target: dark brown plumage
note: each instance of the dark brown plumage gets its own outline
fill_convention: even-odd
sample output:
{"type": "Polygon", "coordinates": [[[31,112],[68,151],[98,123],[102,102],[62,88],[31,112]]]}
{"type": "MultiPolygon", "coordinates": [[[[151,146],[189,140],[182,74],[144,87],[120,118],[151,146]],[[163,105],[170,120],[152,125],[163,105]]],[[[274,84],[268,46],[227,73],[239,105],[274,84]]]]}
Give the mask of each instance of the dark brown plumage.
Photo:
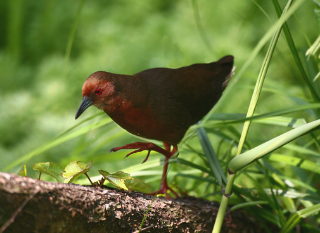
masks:
{"type": "MultiPolygon", "coordinates": [[[[195,64],[188,66],[175,69],[163,68],[155,68],[146,70],[133,75],[124,75],[116,74],[100,71],[93,73],[85,82],[82,89],[84,100],[76,115],[76,118],[80,116],[84,110],[92,104],[106,112],[115,122],[128,131],[142,137],[159,140],[165,142],[165,149],[162,148],[152,143],[133,143],[122,147],[114,148],[114,151],[121,149],[137,149],[133,153],[144,150],[154,150],[165,155],[167,161],[177,149],[177,145],[181,140],[189,127],[200,120],[204,115],[208,113],[221,96],[224,88],[226,86],[233,67],[233,56],[226,56],[215,62],[204,64],[195,64]]],[[[168,189],[173,190],[168,187],[166,183],[166,179],[163,178],[163,187],[156,193],[163,193],[168,189]]],[[[167,171],[164,171],[164,178],[167,171]]]]}

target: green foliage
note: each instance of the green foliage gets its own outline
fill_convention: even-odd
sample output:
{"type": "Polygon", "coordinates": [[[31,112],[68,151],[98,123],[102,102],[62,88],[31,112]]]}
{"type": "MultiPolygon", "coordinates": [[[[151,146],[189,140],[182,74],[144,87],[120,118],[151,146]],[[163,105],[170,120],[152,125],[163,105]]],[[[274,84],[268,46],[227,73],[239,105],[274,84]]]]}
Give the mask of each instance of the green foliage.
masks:
{"type": "Polygon", "coordinates": [[[89,170],[91,166],[92,165],[79,161],[74,161],[72,162],[71,162],[65,167],[63,172],[62,174],[65,183],[70,183],[72,182],[78,177],[82,174],[86,174],[89,170]]]}
{"type": "Polygon", "coordinates": [[[295,212],[287,221],[283,227],[281,232],[279,233],[286,233],[291,232],[292,229],[300,222],[302,218],[307,218],[308,216],[318,214],[320,211],[320,204],[315,205],[311,206],[295,212]]]}
{"type": "Polygon", "coordinates": [[[210,173],[213,173],[217,181],[221,186],[226,183],[226,179],[225,174],[221,167],[219,160],[218,160],[216,155],[204,128],[200,127],[197,130],[199,139],[206,158],[207,159],[207,163],[210,165],[211,171],[210,173]]]}
{"type": "Polygon", "coordinates": [[[141,180],[133,177],[129,174],[122,171],[118,171],[114,173],[110,173],[106,171],[102,170],[99,170],[99,172],[103,177],[104,179],[108,181],[115,186],[121,189],[127,190],[131,190],[144,192],[148,192],[149,189],[150,191],[150,187],[141,180]]]}
{"type": "Polygon", "coordinates": [[[39,178],[40,180],[41,174],[46,174],[54,178],[56,181],[61,182],[62,182],[62,178],[61,176],[62,170],[55,164],[51,162],[37,162],[39,163],[35,163],[32,167],[32,169],[39,172],[39,178]]]}
{"type": "Polygon", "coordinates": [[[99,171],[99,172],[104,178],[117,187],[122,188],[120,189],[128,190],[127,185],[126,187],[125,181],[128,180],[132,179],[132,176],[131,178],[130,174],[119,171],[114,173],[110,173],[106,171],[100,170],[99,171]]]}
{"type": "Polygon", "coordinates": [[[27,168],[26,164],[24,164],[18,173],[19,176],[27,176],[28,175],[27,168]]]}
{"type": "MultiPolygon", "coordinates": [[[[19,174],[39,177],[29,166],[42,161],[50,161],[63,168],[72,161],[91,162],[93,167],[89,172],[93,181],[100,180],[97,170],[107,170],[111,175],[120,171],[131,174],[125,184],[128,189],[149,192],[157,189],[160,181],[162,158],[153,152],[146,163],[140,164],[146,154],[142,152],[127,159],[122,159],[128,151],[110,152],[111,148],[135,141],[143,140],[124,131],[98,110],[91,108],[76,122],[74,116],[81,99],[81,85],[88,75],[97,70],[131,74],[152,67],[177,67],[194,63],[214,61],[226,54],[234,54],[236,65],[235,75],[218,104],[197,126],[192,126],[179,146],[179,157],[172,159],[169,169],[169,183],[183,193],[216,201],[220,200],[222,188],[221,184],[229,163],[237,152],[237,146],[244,121],[252,123],[243,143],[243,154],[284,133],[320,118],[319,87],[319,1],[296,0],[285,16],[278,20],[279,13],[287,1],[265,1],[261,0],[245,1],[201,1],[197,0],[183,1],[156,0],[126,1],[65,1],[61,0],[37,1],[0,1],[0,34],[5,36],[0,37],[0,161],[0,171],[18,172],[25,165],[19,174]],[[268,70],[252,117],[246,113],[262,63],[268,70]],[[267,50],[266,46],[281,23],[285,24],[269,63],[263,63],[267,50]],[[139,183],[130,188],[128,183],[142,179],[144,184],[139,183]]],[[[320,177],[319,171],[319,131],[313,131],[272,152],[240,172],[234,181],[233,192],[230,201],[232,209],[243,208],[268,231],[270,223],[281,232],[288,232],[296,227],[302,232],[318,232],[319,217],[317,213],[320,196],[318,189],[320,177]],[[310,215],[300,215],[303,210],[310,211],[310,215]]],[[[85,176],[73,179],[87,169],[85,165],[70,173],[69,179],[82,184],[90,183],[85,176]]],[[[50,169],[45,166],[40,166],[42,170],[50,169]]],[[[46,174],[42,179],[51,180],[46,174]]]]}
{"type": "MultiPolygon", "coordinates": [[[[319,127],[320,125],[320,120],[317,120],[301,126],[276,137],[256,147],[241,154],[236,156],[235,158],[231,160],[228,166],[231,172],[235,172],[247,166],[258,159],[281,147],[286,144],[297,138],[302,136],[307,133],[319,127]]],[[[282,156],[285,157],[279,160],[285,162],[286,160],[291,161],[295,164],[294,161],[299,161],[299,159],[291,158],[288,156],[282,156]]],[[[309,169],[315,168],[317,166],[309,167],[312,165],[308,165],[309,169]]],[[[278,158],[279,156],[274,155],[273,158],[278,158]]],[[[307,161],[308,162],[312,163],[313,162],[307,161]]],[[[300,168],[301,166],[303,164],[300,164],[300,168]]]]}

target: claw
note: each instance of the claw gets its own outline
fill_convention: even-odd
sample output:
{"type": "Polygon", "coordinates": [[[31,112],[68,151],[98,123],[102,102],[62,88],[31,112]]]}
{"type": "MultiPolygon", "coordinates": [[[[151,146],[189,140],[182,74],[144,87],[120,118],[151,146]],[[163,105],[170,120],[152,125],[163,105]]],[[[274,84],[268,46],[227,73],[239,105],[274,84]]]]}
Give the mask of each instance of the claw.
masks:
{"type": "Polygon", "coordinates": [[[144,163],[148,160],[151,150],[148,150],[147,157],[146,155],[145,159],[141,162],[144,163]]]}

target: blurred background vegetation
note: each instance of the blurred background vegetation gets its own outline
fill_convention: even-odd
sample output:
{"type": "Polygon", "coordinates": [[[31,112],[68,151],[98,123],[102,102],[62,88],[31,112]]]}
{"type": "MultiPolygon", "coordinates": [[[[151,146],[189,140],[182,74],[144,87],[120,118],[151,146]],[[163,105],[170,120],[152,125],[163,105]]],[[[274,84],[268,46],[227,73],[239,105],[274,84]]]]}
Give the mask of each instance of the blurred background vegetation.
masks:
{"type": "MultiPolygon", "coordinates": [[[[76,122],[73,117],[81,101],[81,85],[93,71],[102,70],[116,73],[131,74],[153,67],[178,67],[200,62],[210,62],[230,53],[235,56],[236,74],[243,66],[261,39],[278,19],[272,1],[255,0],[247,1],[231,0],[227,1],[183,0],[149,0],[130,1],[120,0],[96,1],[76,0],[72,1],[56,0],[37,1],[11,0],[0,2],[0,141],[0,171],[18,172],[23,164],[27,165],[29,175],[34,176],[31,167],[37,161],[52,161],[63,167],[71,161],[79,160],[93,163],[92,176],[98,175],[97,170],[102,169],[112,172],[125,169],[141,162],[146,154],[141,153],[124,160],[125,151],[110,153],[112,147],[140,140],[111,122],[93,130],[88,129],[107,117],[92,107],[76,122]],[[89,131],[73,138],[62,137],[82,128],[89,131]],[[91,116],[96,116],[73,128],[76,124],[91,116]]],[[[284,163],[277,161],[281,157],[276,155],[274,161],[265,159],[263,170],[260,163],[237,179],[237,189],[241,194],[234,198],[233,202],[263,200],[269,203],[264,211],[261,206],[252,205],[253,211],[258,208],[263,218],[279,226],[288,214],[296,208],[300,208],[303,197],[310,195],[319,202],[319,170],[306,169],[290,164],[290,158],[284,163]],[[292,196],[275,198],[279,193],[271,191],[293,189],[297,192],[292,196]]],[[[266,45],[238,78],[236,85],[232,85],[208,118],[204,126],[223,168],[234,154],[241,130],[242,124],[215,125],[215,120],[223,120],[241,116],[246,113],[248,105],[266,50],[266,45]]],[[[317,97],[312,96],[296,65],[286,39],[282,34],[275,51],[256,113],[261,114],[318,102],[319,92],[317,81],[312,82],[317,97]]],[[[215,182],[193,127],[181,144],[179,159],[173,162],[169,174],[170,183],[177,189],[188,194],[213,200],[219,200],[221,188],[215,182]],[[193,162],[191,166],[182,160],[193,162]],[[198,168],[194,164],[201,166],[202,170],[198,168]]],[[[288,22],[296,47],[310,79],[316,76],[319,66],[318,53],[306,58],[306,52],[319,35],[319,1],[308,1],[301,5],[288,22]]],[[[308,109],[292,113],[287,117],[268,119],[252,126],[247,141],[246,148],[251,148],[291,128],[293,123],[310,121],[319,118],[319,110],[308,109]]],[[[320,165],[319,146],[303,151],[303,145],[311,141],[305,136],[298,145],[293,145],[276,152],[286,155],[310,160],[317,169],[320,165]]],[[[142,177],[154,189],[159,185],[161,169],[158,165],[148,169],[138,168],[131,174],[142,177]]],[[[305,229],[315,230],[306,223],[305,229]]],[[[282,6],[287,1],[279,1],[282,6]]],[[[317,139],[316,131],[313,136],[317,139]]]]}

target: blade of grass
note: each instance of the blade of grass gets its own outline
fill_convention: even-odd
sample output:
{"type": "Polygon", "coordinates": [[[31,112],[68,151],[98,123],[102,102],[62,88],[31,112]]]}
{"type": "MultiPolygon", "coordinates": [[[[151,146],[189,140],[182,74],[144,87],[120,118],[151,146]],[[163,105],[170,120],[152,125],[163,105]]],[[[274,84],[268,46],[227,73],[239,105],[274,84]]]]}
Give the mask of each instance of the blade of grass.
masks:
{"type": "Polygon", "coordinates": [[[230,161],[229,165],[229,169],[233,172],[235,172],[247,166],[258,159],[275,150],[297,138],[315,129],[320,126],[320,120],[315,120],[315,121],[308,123],[304,125],[291,130],[264,143],[256,147],[237,156],[230,161]]]}
{"type": "Polygon", "coordinates": [[[296,118],[276,116],[276,117],[260,119],[255,120],[255,123],[270,125],[277,126],[281,126],[286,127],[295,128],[302,125],[306,123],[305,119],[300,118],[296,118]]]}
{"type": "Polygon", "coordinates": [[[193,13],[195,22],[201,38],[206,46],[209,50],[212,55],[213,51],[213,47],[212,47],[209,39],[208,38],[208,37],[206,33],[206,29],[205,31],[201,22],[201,16],[200,18],[199,8],[197,0],[191,0],[192,2],[193,13]]]}
{"type": "Polygon", "coordinates": [[[263,113],[263,114],[245,117],[244,116],[243,118],[244,114],[231,114],[229,117],[229,114],[212,114],[211,119],[205,122],[200,123],[199,126],[210,128],[221,125],[240,123],[245,121],[252,120],[260,119],[269,117],[278,116],[284,115],[301,111],[320,108],[320,104],[318,103],[313,103],[311,104],[307,104],[279,110],[267,113],[263,113]]]}
{"type": "Polygon", "coordinates": [[[269,159],[272,161],[289,165],[299,167],[306,170],[311,171],[311,172],[320,174],[320,170],[318,169],[319,165],[311,161],[307,160],[303,160],[303,159],[288,155],[273,153],[270,157],[269,159]]]}
{"type": "MultiPolygon", "coordinates": [[[[283,25],[283,30],[289,47],[292,55],[293,55],[294,60],[301,74],[301,76],[304,80],[306,84],[307,84],[312,95],[315,100],[318,101],[320,100],[320,96],[315,87],[312,83],[312,80],[309,78],[308,77],[307,73],[304,68],[300,58],[296,47],[290,31],[288,26],[286,22],[283,25]]],[[[272,0],[274,6],[277,14],[278,14],[279,18],[281,14],[281,8],[278,2],[278,0],[272,0]]]]}
{"type": "Polygon", "coordinates": [[[65,61],[69,61],[68,60],[70,57],[73,44],[77,30],[80,20],[81,11],[82,11],[84,4],[85,0],[80,0],[77,10],[75,18],[75,21],[73,23],[72,28],[69,35],[66,48],[65,55],[65,61]]]}
{"type": "Polygon", "coordinates": [[[314,205],[298,211],[292,215],[291,216],[287,221],[282,228],[280,233],[286,233],[291,232],[291,231],[301,220],[302,219],[315,214],[320,211],[320,204],[315,204],[317,205],[314,205]]]}
{"type": "Polygon", "coordinates": [[[72,131],[84,123],[93,119],[97,117],[97,116],[104,115],[106,114],[104,112],[100,112],[98,113],[86,118],[73,126],[63,132],[59,135],[58,134],[57,138],[67,134],[68,133],[72,131]]]}
{"type": "Polygon", "coordinates": [[[22,43],[21,43],[23,36],[21,28],[23,27],[23,17],[26,6],[25,1],[21,0],[18,0],[14,1],[9,1],[8,4],[8,16],[7,20],[2,23],[7,23],[6,28],[7,26],[6,33],[2,36],[6,36],[7,45],[6,47],[8,54],[12,55],[13,59],[19,60],[21,56],[21,47],[22,43]]]}
{"type": "Polygon", "coordinates": [[[230,211],[234,211],[241,208],[255,206],[268,204],[268,202],[266,201],[251,201],[243,203],[242,203],[235,205],[231,208],[230,207],[230,211]]]}
{"type": "Polygon", "coordinates": [[[178,158],[174,160],[170,163],[174,162],[188,166],[194,168],[203,172],[206,173],[210,174],[210,170],[208,170],[208,169],[204,167],[187,160],[180,158],[178,158]]]}
{"type": "Polygon", "coordinates": [[[312,55],[316,56],[316,54],[320,49],[320,35],[319,35],[312,45],[310,47],[306,52],[306,56],[310,56],[312,55]]]}
{"type": "Polygon", "coordinates": [[[34,150],[22,156],[18,159],[14,161],[4,168],[5,171],[7,171],[18,165],[23,163],[28,160],[52,148],[65,142],[85,134],[90,131],[101,127],[111,123],[113,121],[109,118],[106,118],[98,122],[93,123],[68,134],[57,138],[46,144],[37,148],[34,150]]]}
{"type": "MultiPolygon", "coordinates": [[[[294,12],[299,5],[296,4],[303,1],[296,1],[293,7],[289,9],[293,1],[289,0],[286,5],[280,18],[275,25],[279,24],[272,38],[265,57],[257,79],[257,80],[251,99],[247,113],[247,117],[253,116],[262,88],[270,62],[278,40],[281,30],[283,24],[287,19],[289,15],[289,12],[294,12]]],[[[228,202],[231,192],[235,177],[235,173],[231,172],[228,172],[226,189],[221,201],[220,205],[214,225],[212,233],[220,233],[228,202]]],[[[242,150],[245,140],[247,136],[251,121],[249,120],[244,123],[238,146],[236,158],[238,157],[242,150]]],[[[239,73],[244,69],[245,65],[243,66],[239,73]]]]}
{"type": "Polygon", "coordinates": [[[257,1],[258,0],[251,0],[255,6],[259,9],[268,20],[268,21],[272,22],[272,20],[270,16],[263,8],[257,1]]]}
{"type": "Polygon", "coordinates": [[[320,153],[316,151],[310,149],[305,146],[306,145],[302,146],[294,144],[287,144],[289,145],[285,145],[284,147],[292,151],[295,151],[302,155],[310,155],[319,157],[320,155],[320,153]]]}
{"type": "Polygon", "coordinates": [[[226,182],[226,178],[223,171],[219,161],[217,158],[216,154],[212,146],[204,128],[200,127],[197,132],[198,132],[198,136],[203,150],[206,157],[210,166],[212,173],[216,178],[218,183],[222,186],[226,182]]]}
{"type": "MultiPolygon", "coordinates": [[[[289,10],[284,10],[281,16],[265,34],[260,40],[256,46],[253,50],[248,58],[239,71],[240,72],[237,72],[236,76],[231,79],[227,89],[224,92],[224,96],[227,96],[231,91],[235,91],[233,87],[238,83],[240,77],[242,77],[244,72],[254,60],[258,54],[265,45],[274,34],[281,29],[282,26],[295,11],[298,10],[301,5],[301,4],[305,2],[305,0],[297,0],[292,6],[289,10]]],[[[215,109],[218,109],[223,102],[224,101],[220,101],[215,105],[215,109]]],[[[212,111],[202,120],[206,121],[210,116],[212,112],[212,111]]]]}

